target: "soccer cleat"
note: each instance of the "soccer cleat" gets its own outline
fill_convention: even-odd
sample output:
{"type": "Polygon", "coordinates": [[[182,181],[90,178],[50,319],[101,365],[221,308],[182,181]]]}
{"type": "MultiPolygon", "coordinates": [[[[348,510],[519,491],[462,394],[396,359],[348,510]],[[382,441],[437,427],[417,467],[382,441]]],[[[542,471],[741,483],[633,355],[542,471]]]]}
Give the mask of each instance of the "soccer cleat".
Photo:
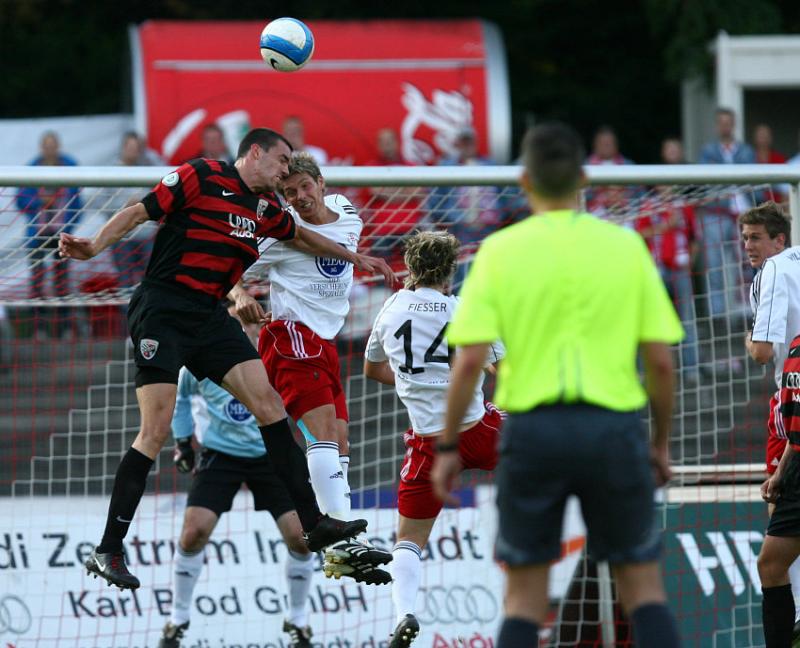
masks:
{"type": "Polygon", "coordinates": [[[162,635],[157,648],[180,648],[180,641],[189,626],[189,621],[179,625],[175,625],[169,622],[165,625],[162,631],[162,635]]]}
{"type": "Polygon", "coordinates": [[[376,548],[368,544],[355,541],[344,541],[330,547],[325,551],[323,570],[326,577],[339,579],[343,576],[348,576],[359,582],[367,584],[387,584],[392,581],[391,574],[378,567],[392,561],[392,554],[376,548]]]}
{"type": "Polygon", "coordinates": [[[800,648],[800,620],[795,622],[792,635],[792,641],[791,648],[800,648]]]}
{"type": "Polygon", "coordinates": [[[388,648],[404,648],[410,645],[419,633],[419,623],[413,614],[406,614],[403,620],[399,622],[390,638],[388,648]]]}
{"type": "Polygon", "coordinates": [[[363,519],[359,519],[352,521],[344,521],[329,517],[327,514],[322,516],[315,527],[306,537],[307,546],[310,551],[315,552],[319,551],[335,543],[354,537],[359,534],[365,532],[367,527],[367,521],[363,519]]]}
{"type": "Polygon", "coordinates": [[[87,573],[93,574],[95,578],[99,576],[107,581],[109,585],[114,585],[122,589],[137,589],[140,585],[139,580],[129,572],[125,563],[123,552],[101,553],[93,550],[89,557],[84,563],[87,573]]]}
{"type": "Polygon", "coordinates": [[[289,634],[291,642],[288,648],[312,648],[312,644],[310,640],[313,634],[309,626],[302,627],[302,628],[291,623],[287,620],[285,620],[283,626],[283,632],[289,634]]]}

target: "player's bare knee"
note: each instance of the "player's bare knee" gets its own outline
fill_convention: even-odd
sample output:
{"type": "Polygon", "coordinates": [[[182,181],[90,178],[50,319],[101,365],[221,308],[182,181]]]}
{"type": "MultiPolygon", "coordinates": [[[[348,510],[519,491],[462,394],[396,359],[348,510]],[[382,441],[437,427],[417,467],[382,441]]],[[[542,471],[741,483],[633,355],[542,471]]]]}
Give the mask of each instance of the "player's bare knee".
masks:
{"type": "Polygon", "coordinates": [[[304,538],[303,538],[302,534],[293,534],[284,538],[288,550],[289,550],[296,554],[302,555],[306,555],[310,553],[304,538]]]}
{"type": "Polygon", "coordinates": [[[200,525],[190,523],[185,524],[180,537],[180,546],[183,551],[190,553],[195,553],[203,549],[207,543],[210,535],[209,531],[200,525]]]}

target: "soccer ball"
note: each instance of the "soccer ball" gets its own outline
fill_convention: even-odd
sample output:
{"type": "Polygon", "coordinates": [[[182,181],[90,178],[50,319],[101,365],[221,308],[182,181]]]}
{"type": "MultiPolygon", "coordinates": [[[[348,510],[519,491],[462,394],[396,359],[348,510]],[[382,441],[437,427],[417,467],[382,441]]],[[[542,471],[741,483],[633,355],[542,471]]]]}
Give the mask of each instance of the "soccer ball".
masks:
{"type": "Polygon", "coordinates": [[[311,59],[314,49],[314,38],[308,27],[301,21],[293,18],[283,17],[274,20],[267,24],[261,34],[260,40],[261,56],[266,63],[276,70],[283,72],[292,72],[300,69],[311,59]]]}

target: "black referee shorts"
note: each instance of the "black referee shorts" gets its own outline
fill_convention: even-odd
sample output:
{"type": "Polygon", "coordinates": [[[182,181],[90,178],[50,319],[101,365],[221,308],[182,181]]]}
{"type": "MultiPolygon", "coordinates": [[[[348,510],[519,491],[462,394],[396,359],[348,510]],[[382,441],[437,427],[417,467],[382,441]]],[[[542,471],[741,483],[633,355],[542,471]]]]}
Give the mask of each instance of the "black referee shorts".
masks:
{"type": "Polygon", "coordinates": [[[496,473],[498,514],[497,559],[513,566],[547,563],[560,558],[562,525],[566,501],[571,494],[578,497],[588,534],[588,553],[596,560],[614,563],[647,562],[659,559],[662,544],[654,502],[654,482],[649,461],[649,448],[639,411],[622,413],[584,404],[541,406],[527,413],[509,415],[505,423],[500,444],[500,457],[496,473]]]}
{"type": "Polygon", "coordinates": [[[233,499],[244,483],[253,495],[255,511],[267,510],[275,520],[287,512],[295,510],[295,505],[285,486],[275,472],[271,462],[266,454],[257,458],[240,458],[204,447],[201,454],[188,496],[187,505],[209,509],[219,516],[231,509],[233,499]]]}
{"type": "Polygon", "coordinates": [[[151,383],[170,382],[177,384],[179,369],[185,365],[198,380],[209,378],[219,385],[230,369],[242,362],[259,358],[256,350],[243,331],[240,323],[230,316],[222,304],[210,296],[206,299],[201,295],[194,296],[191,291],[145,280],[135,291],[128,307],[128,325],[134,348],[134,358],[137,369],[135,380],[137,388],[151,383]]]}
{"type": "Polygon", "coordinates": [[[767,535],[782,537],[800,537],[800,453],[793,453],[785,474],[780,485],[780,496],[776,503],[766,531],[767,535]]]}

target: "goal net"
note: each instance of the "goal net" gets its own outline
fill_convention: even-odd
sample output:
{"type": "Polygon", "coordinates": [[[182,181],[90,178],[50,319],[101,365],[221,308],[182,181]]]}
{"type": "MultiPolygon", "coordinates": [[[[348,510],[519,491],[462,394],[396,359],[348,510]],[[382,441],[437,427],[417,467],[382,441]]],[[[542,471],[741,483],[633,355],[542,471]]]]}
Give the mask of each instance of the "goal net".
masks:
{"type": "MultiPolygon", "coordinates": [[[[16,646],[155,646],[170,609],[171,557],[181,529],[189,478],[175,472],[169,446],[157,460],[125,547],[131,567],[144,584],[135,594],[111,589],[88,577],[80,565],[101,534],[116,464],[137,433],[139,422],[125,314],[127,301],[144,272],[156,226],[148,224],[89,262],[59,261],[54,240],[60,231],[90,236],[120,207],[144,194],[168,169],[0,169],[0,533],[0,641],[16,646]]],[[[675,350],[677,385],[671,454],[677,476],[658,504],[666,548],[664,567],[669,596],[686,646],[761,646],[760,589],[755,561],[766,524],[766,510],[757,493],[763,468],[768,396],[775,390],[771,372],[749,361],[742,342],[749,323],[748,289],[752,274],[741,254],[735,217],[740,211],[769,199],[784,201],[797,194],[779,182],[800,179],[800,175],[747,167],[736,172],[707,167],[590,169],[585,205],[599,215],[641,232],[656,257],[688,335],[675,350]]],[[[327,186],[351,199],[365,222],[361,250],[385,257],[401,271],[403,238],[416,229],[448,229],[464,243],[455,283],[462,281],[476,248],[488,234],[528,216],[527,201],[516,185],[515,168],[327,168],[327,186]]],[[[208,648],[242,646],[287,647],[281,626],[288,609],[283,563],[287,552],[268,513],[253,511],[251,496],[242,491],[213,534],[197,589],[184,645],[208,648]]],[[[491,646],[502,616],[503,573],[491,558],[495,517],[491,474],[466,473],[460,485],[461,508],[443,510],[424,553],[423,583],[418,604],[422,647],[491,646]]],[[[350,315],[337,341],[350,413],[351,483],[354,515],[369,519],[368,539],[389,550],[395,539],[397,483],[408,417],[392,389],[364,379],[362,367],[365,338],[390,289],[375,277],[359,276],[352,293],[350,315]]],[[[563,531],[562,558],[553,568],[550,614],[541,636],[542,646],[625,646],[631,635],[615,604],[607,567],[584,561],[585,536],[578,506],[569,504],[563,531]]],[[[308,608],[316,646],[358,648],[386,646],[395,621],[389,588],[325,579],[318,563],[308,608]]],[[[269,286],[251,281],[251,289],[265,296],[269,286]]],[[[597,249],[594,262],[603,263],[603,249],[597,249]]]]}

